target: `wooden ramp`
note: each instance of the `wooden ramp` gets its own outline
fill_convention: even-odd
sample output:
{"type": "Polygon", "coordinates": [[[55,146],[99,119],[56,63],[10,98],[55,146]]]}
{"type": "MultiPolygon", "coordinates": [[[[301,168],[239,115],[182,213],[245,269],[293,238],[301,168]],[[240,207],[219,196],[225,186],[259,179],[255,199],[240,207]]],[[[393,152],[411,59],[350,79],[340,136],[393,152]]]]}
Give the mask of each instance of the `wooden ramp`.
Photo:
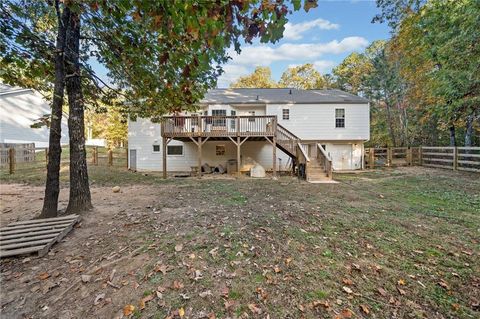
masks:
{"type": "Polygon", "coordinates": [[[26,254],[37,253],[39,257],[44,256],[49,250],[53,244],[59,241],[69,233],[80,218],[78,215],[70,215],[61,217],[44,219],[38,219],[16,222],[12,223],[7,226],[0,229],[0,258],[26,254]]]}

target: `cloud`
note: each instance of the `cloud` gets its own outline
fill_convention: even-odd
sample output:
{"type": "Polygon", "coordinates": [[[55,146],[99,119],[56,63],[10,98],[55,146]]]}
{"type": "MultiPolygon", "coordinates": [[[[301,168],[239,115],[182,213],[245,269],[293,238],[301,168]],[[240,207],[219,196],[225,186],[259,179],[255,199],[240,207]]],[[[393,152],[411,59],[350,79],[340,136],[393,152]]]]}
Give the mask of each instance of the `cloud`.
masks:
{"type": "Polygon", "coordinates": [[[240,77],[246,75],[250,73],[250,71],[247,67],[239,65],[231,64],[227,64],[222,67],[224,71],[224,72],[218,79],[217,83],[217,87],[222,88],[224,88],[229,87],[230,83],[234,82],[235,81],[240,77]]]}
{"type": "Polygon", "coordinates": [[[336,64],[334,61],[326,60],[318,60],[313,62],[308,62],[296,64],[290,64],[289,63],[288,68],[292,68],[300,66],[306,63],[311,63],[317,71],[323,74],[330,72],[331,70],[336,64]]]}
{"type": "Polygon", "coordinates": [[[309,60],[315,59],[327,54],[340,54],[345,52],[359,50],[364,48],[368,45],[368,41],[362,37],[347,37],[340,41],[334,40],[327,43],[305,43],[301,44],[287,43],[281,45],[277,47],[271,47],[267,45],[248,46],[243,49],[240,55],[237,55],[232,49],[231,54],[233,58],[232,64],[253,66],[264,65],[269,65],[273,62],[282,61],[309,60]]]}
{"type": "Polygon", "coordinates": [[[317,28],[323,30],[327,30],[338,29],[340,26],[327,20],[319,18],[319,19],[304,22],[296,24],[293,24],[289,22],[285,25],[285,30],[283,36],[284,39],[291,40],[298,40],[302,38],[304,33],[312,29],[317,28]]]}

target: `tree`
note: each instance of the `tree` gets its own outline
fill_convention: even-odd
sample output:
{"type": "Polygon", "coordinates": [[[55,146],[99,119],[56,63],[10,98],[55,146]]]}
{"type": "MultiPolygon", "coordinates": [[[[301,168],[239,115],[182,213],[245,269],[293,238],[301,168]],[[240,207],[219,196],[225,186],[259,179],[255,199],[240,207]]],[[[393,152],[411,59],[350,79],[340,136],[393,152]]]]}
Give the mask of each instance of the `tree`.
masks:
{"type": "Polygon", "coordinates": [[[371,65],[367,57],[363,54],[355,52],[345,58],[338,66],[333,69],[333,74],[336,78],[337,85],[342,89],[353,93],[357,94],[361,93],[363,89],[362,86],[363,77],[371,71],[371,65]]]}
{"type": "Polygon", "coordinates": [[[314,68],[313,64],[308,63],[306,64],[290,68],[288,68],[282,75],[278,86],[285,87],[289,87],[299,89],[320,89],[325,88],[326,84],[325,80],[319,72],[314,68]]]}
{"type": "MultiPolygon", "coordinates": [[[[156,118],[166,113],[184,109],[192,109],[208,88],[213,87],[222,71],[220,65],[228,60],[228,48],[232,46],[239,52],[241,38],[250,44],[254,38],[259,38],[261,42],[276,42],[282,35],[289,11],[287,1],[266,2],[258,0],[244,1],[232,1],[222,0],[214,2],[180,1],[89,1],[55,1],[56,6],[70,11],[65,50],[66,84],[70,111],[69,126],[72,157],[70,173],[70,200],[67,212],[81,211],[91,207],[84,143],[84,105],[89,102],[96,105],[100,99],[109,100],[118,95],[123,96],[125,111],[133,116],[156,118]],[[109,69],[109,74],[117,88],[107,91],[98,84],[107,85],[93,71],[85,61],[92,55],[109,69]]],[[[51,18],[61,11],[52,9],[48,2],[26,2],[13,0],[2,3],[1,13],[0,64],[3,72],[1,76],[16,84],[24,84],[32,79],[36,87],[49,91],[56,68],[53,62],[55,47],[50,39],[56,35],[55,21],[51,18]]],[[[304,5],[305,12],[316,5],[316,1],[307,0],[304,5]]],[[[302,4],[300,0],[292,0],[294,10],[299,10],[302,4]]]]}
{"type": "Polygon", "coordinates": [[[278,87],[278,84],[272,79],[271,75],[271,71],[269,67],[263,67],[259,66],[261,67],[256,67],[253,73],[249,75],[240,77],[238,80],[230,85],[231,88],[273,88],[278,87]]]}

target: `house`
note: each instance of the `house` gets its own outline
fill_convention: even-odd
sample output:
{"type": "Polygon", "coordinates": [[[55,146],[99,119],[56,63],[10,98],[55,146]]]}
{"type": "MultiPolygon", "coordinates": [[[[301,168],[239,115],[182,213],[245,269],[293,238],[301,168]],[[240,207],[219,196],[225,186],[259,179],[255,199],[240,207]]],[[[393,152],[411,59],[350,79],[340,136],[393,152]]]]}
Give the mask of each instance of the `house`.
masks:
{"type": "MultiPolygon", "coordinates": [[[[30,89],[26,89],[10,86],[0,83],[0,143],[6,143],[13,144],[17,143],[26,144],[34,143],[36,148],[48,147],[49,141],[49,128],[45,126],[38,128],[32,128],[31,126],[47,116],[51,113],[51,108],[47,101],[38,93],[30,89]]],[[[67,118],[62,118],[62,131],[61,144],[69,144],[67,118]]]]}
{"type": "Polygon", "coordinates": [[[211,166],[235,164],[237,172],[246,171],[256,162],[273,173],[289,170],[296,166],[310,180],[330,175],[332,171],[363,169],[364,144],[370,138],[369,113],[369,101],[361,97],[338,90],[331,89],[319,90],[303,90],[283,88],[253,89],[244,89],[216,89],[209,91],[199,105],[197,112],[165,117],[158,123],[153,123],[149,120],[140,118],[135,121],[129,120],[128,139],[130,169],[144,171],[183,172],[197,171],[205,162],[211,166]]]}

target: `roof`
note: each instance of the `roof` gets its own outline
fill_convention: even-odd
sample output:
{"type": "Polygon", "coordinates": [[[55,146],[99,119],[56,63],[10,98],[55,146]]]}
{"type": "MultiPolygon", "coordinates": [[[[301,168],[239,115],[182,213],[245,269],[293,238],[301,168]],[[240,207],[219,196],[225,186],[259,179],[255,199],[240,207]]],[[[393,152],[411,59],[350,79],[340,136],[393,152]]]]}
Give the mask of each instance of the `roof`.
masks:
{"type": "Polygon", "coordinates": [[[0,84],[0,96],[19,92],[24,92],[28,91],[32,92],[32,90],[18,87],[14,87],[1,83],[0,84]]]}
{"type": "Polygon", "coordinates": [[[338,103],[353,104],[364,104],[370,102],[366,99],[350,93],[335,89],[304,90],[285,88],[240,88],[232,89],[228,89],[215,89],[208,91],[201,103],[206,104],[257,104],[261,103],[276,104],[334,104],[338,103]]]}

